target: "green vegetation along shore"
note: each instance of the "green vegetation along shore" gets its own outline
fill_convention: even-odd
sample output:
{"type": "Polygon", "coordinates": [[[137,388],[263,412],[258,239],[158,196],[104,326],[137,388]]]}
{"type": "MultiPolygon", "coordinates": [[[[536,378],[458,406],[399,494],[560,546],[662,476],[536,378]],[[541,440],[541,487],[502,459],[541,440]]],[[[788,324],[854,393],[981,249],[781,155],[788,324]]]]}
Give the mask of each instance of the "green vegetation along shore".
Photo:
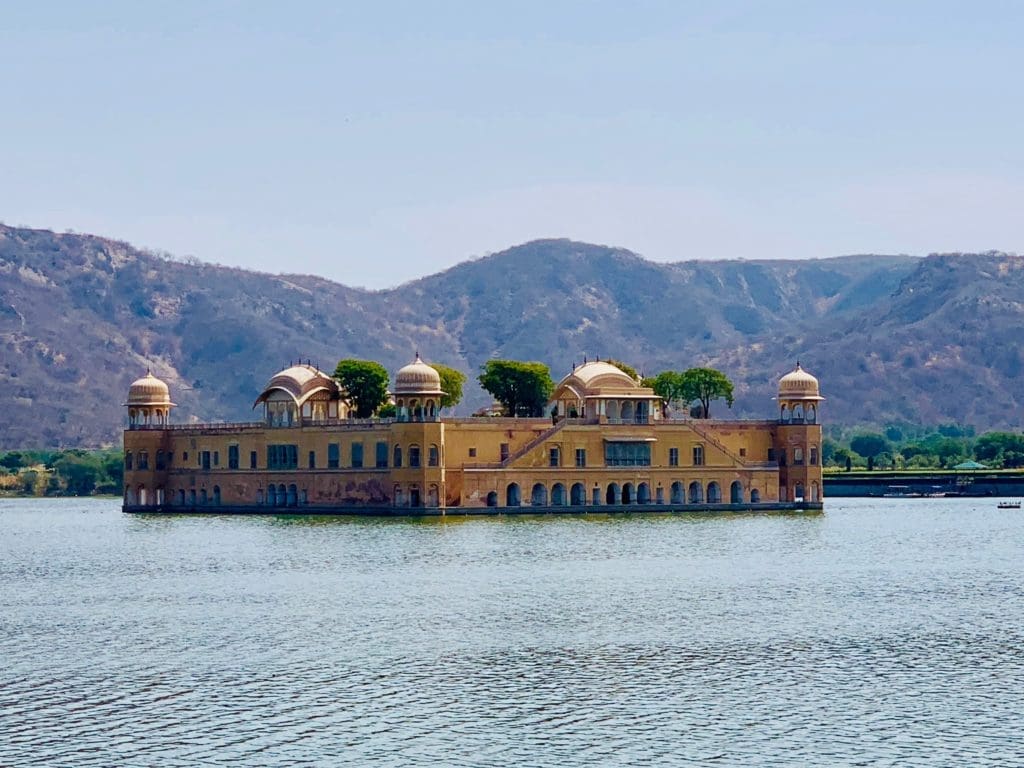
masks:
{"type": "Polygon", "coordinates": [[[0,496],[56,496],[121,495],[124,475],[122,449],[113,448],[94,451],[74,449],[59,451],[10,451],[0,455],[0,496]]]}

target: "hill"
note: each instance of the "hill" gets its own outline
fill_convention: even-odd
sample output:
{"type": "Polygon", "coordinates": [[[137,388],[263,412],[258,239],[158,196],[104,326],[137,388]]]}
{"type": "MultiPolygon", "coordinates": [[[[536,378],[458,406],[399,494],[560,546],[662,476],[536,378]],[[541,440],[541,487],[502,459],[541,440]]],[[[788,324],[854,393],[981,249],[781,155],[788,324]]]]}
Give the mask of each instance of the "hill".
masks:
{"type": "MultiPolygon", "coordinates": [[[[867,255],[805,261],[692,261],[657,265],[625,250],[561,240],[534,241],[383,292],[355,289],[312,276],[267,274],[166,258],[105,238],[0,226],[0,405],[7,416],[0,447],[95,445],[116,441],[123,421],[122,402],[129,383],[149,365],[172,386],[179,419],[228,420],[253,418],[249,406],[266,378],[293,359],[310,359],[329,369],[342,356],[373,357],[394,371],[419,348],[424,356],[475,373],[490,356],[543,360],[558,377],[584,355],[621,358],[647,372],[707,363],[723,368],[737,383],[737,415],[767,415],[775,380],[799,358],[821,378],[828,400],[826,418],[837,422],[964,421],[983,427],[1021,425],[1019,329],[1024,311],[1024,259],[997,253],[914,257],[867,255]]],[[[466,408],[486,400],[478,388],[469,387],[466,408]]]]}

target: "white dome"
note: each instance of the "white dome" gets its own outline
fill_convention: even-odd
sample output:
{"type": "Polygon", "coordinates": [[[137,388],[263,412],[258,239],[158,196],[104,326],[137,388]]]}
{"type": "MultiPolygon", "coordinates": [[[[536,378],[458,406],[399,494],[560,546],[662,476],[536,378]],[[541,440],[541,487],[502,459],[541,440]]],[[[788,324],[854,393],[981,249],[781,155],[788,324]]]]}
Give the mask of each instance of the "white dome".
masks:
{"type": "Polygon", "coordinates": [[[442,394],[440,383],[440,377],[437,370],[423,362],[418,353],[414,361],[400,369],[396,374],[394,394],[433,394],[438,395],[442,394]]]}
{"type": "Polygon", "coordinates": [[[133,382],[130,386],[126,406],[173,406],[170,399],[169,388],[167,384],[153,375],[148,369],[146,375],[133,382]]]}
{"type": "Polygon", "coordinates": [[[801,368],[799,361],[795,369],[782,377],[779,381],[778,395],[779,399],[791,399],[820,400],[819,382],[815,377],[801,368]]]}

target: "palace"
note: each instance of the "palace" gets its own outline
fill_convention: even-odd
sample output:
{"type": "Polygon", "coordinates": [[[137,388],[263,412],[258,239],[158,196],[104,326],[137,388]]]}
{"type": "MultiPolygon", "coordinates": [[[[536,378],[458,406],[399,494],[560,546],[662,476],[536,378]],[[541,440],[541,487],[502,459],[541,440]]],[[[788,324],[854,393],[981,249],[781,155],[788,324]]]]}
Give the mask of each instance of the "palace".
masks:
{"type": "Polygon", "coordinates": [[[659,397],[615,366],[602,361],[579,364],[555,387],[552,418],[485,417],[455,418],[441,417],[439,373],[418,357],[396,373],[392,395],[395,418],[351,419],[345,393],[333,377],[307,364],[288,367],[272,377],[254,402],[264,418],[256,423],[172,424],[169,386],[149,373],[131,385],[126,405],[124,510],[128,511],[276,512],[328,514],[464,514],[557,511],[652,511],[745,508],[764,509],[822,509],[818,380],[798,366],[779,380],[777,417],[768,421],[670,418],[659,397]]]}

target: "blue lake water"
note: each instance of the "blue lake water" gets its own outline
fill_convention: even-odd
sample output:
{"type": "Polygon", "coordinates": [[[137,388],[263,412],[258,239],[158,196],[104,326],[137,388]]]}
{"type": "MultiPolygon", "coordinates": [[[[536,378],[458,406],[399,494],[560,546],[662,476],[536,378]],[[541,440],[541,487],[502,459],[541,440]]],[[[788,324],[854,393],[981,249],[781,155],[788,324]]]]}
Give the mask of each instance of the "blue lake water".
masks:
{"type": "Polygon", "coordinates": [[[997,509],[995,500],[837,499],[819,516],[766,515],[395,520],[127,516],[107,500],[0,500],[0,766],[446,766],[995,766],[1024,765],[1024,513],[997,509]]]}

